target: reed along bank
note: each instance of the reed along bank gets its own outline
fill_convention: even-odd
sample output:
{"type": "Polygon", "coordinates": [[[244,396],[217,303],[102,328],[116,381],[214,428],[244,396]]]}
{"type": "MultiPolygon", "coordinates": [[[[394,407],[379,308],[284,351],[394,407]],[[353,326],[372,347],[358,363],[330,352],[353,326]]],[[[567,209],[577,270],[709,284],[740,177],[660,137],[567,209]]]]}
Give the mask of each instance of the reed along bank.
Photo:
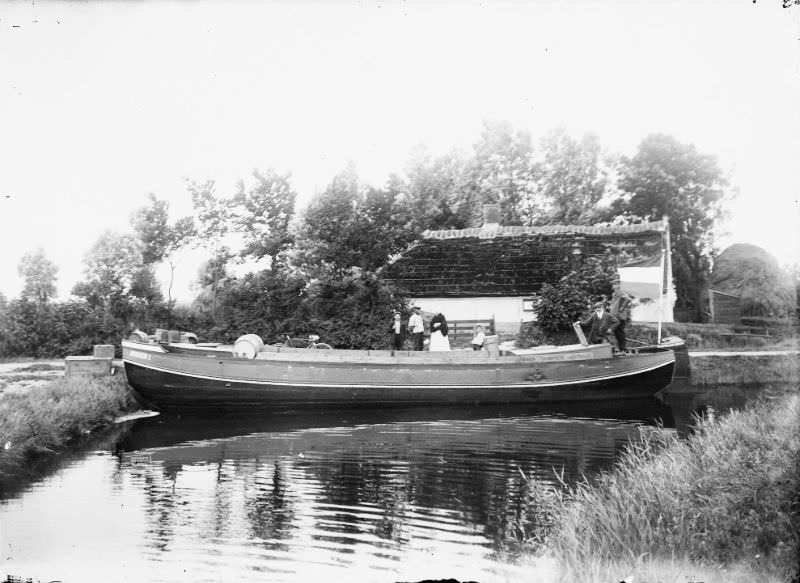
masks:
{"type": "Polygon", "coordinates": [[[800,520],[800,396],[795,392],[770,401],[762,401],[717,418],[700,419],[693,434],[683,439],[661,428],[643,432],[641,441],[631,444],[612,470],[583,482],[556,497],[546,554],[556,558],[564,581],[681,581],[728,581],[793,582],[800,581],[798,571],[800,520]]]}
{"type": "Polygon", "coordinates": [[[0,484],[24,475],[30,463],[71,447],[93,433],[111,425],[115,417],[138,408],[126,382],[124,373],[112,376],[92,378],[59,378],[35,389],[23,391],[4,391],[0,396],[0,484]]]}

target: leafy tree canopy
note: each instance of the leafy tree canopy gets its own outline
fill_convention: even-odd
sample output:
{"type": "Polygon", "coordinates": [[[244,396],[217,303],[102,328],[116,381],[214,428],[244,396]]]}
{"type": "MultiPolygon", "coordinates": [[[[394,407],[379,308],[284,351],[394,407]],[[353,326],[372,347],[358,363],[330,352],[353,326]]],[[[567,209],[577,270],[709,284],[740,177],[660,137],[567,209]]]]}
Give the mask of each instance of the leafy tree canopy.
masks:
{"type": "Polygon", "coordinates": [[[140,241],[133,235],[109,232],[102,235],[84,258],[84,266],[85,280],[75,285],[72,292],[76,296],[84,298],[92,307],[102,308],[108,317],[118,318],[123,321],[131,318],[144,319],[148,310],[163,300],[153,273],[152,267],[144,263],[140,241]]]}
{"type": "Polygon", "coordinates": [[[56,276],[58,269],[54,263],[47,258],[43,248],[38,248],[25,254],[18,265],[18,273],[24,280],[24,286],[20,298],[44,304],[56,295],[56,276]]]}
{"type": "Polygon", "coordinates": [[[476,202],[500,204],[501,222],[506,225],[521,225],[524,217],[530,221],[536,213],[535,196],[536,189],[532,139],[528,131],[517,131],[507,122],[484,123],[482,134],[473,147],[474,154],[470,163],[471,175],[471,187],[475,192],[470,201],[472,208],[479,213],[482,205],[476,202]]]}
{"type": "Polygon", "coordinates": [[[187,181],[187,189],[191,195],[195,221],[195,235],[199,244],[207,248],[213,248],[222,244],[223,237],[231,230],[232,222],[232,215],[229,201],[216,197],[216,186],[214,180],[207,180],[203,182],[187,181]]]}
{"type": "Polygon", "coordinates": [[[165,259],[169,259],[171,255],[187,242],[194,234],[192,217],[185,217],[180,219],[171,226],[169,222],[169,205],[167,201],[158,199],[153,193],[148,193],[149,206],[140,207],[131,214],[131,224],[142,245],[142,259],[145,264],[157,263],[165,259]]]}
{"type": "Polygon", "coordinates": [[[274,264],[281,263],[280,257],[292,246],[294,240],[289,227],[295,211],[295,202],[297,194],[290,185],[290,173],[280,174],[271,168],[264,172],[255,170],[252,175],[256,182],[249,190],[245,190],[244,182],[240,182],[237,192],[232,201],[231,207],[236,225],[245,238],[245,244],[241,254],[259,259],[269,255],[274,264]]]}
{"type": "Polygon", "coordinates": [[[387,188],[379,189],[362,185],[352,166],[335,177],[327,189],[313,200],[305,212],[300,230],[302,235],[300,248],[297,257],[297,264],[315,278],[328,271],[341,276],[355,268],[372,273],[384,265],[390,256],[405,247],[415,234],[407,227],[409,217],[402,193],[392,181],[387,188]]]}
{"type": "Polygon", "coordinates": [[[540,212],[541,218],[537,220],[537,213],[531,211],[529,222],[575,225],[588,224],[598,221],[599,210],[598,206],[609,188],[609,178],[612,168],[603,158],[601,146],[596,136],[587,133],[580,139],[572,138],[564,128],[560,127],[550,132],[542,140],[535,167],[538,203],[546,208],[540,212]]]}
{"type": "Polygon", "coordinates": [[[402,188],[407,192],[404,199],[408,220],[405,227],[417,235],[428,229],[458,229],[470,226],[476,208],[480,206],[474,189],[470,186],[466,159],[461,153],[454,151],[443,156],[433,157],[427,149],[421,146],[414,150],[406,167],[406,181],[402,188]]]}
{"type": "Polygon", "coordinates": [[[693,145],[681,143],[671,136],[654,133],[643,140],[635,157],[622,161],[619,186],[627,194],[612,204],[612,215],[638,217],[649,220],[660,220],[665,216],[669,216],[673,273],[679,305],[694,309],[694,320],[700,319],[713,253],[714,227],[723,216],[721,204],[727,182],[714,156],[699,153],[693,145]]]}

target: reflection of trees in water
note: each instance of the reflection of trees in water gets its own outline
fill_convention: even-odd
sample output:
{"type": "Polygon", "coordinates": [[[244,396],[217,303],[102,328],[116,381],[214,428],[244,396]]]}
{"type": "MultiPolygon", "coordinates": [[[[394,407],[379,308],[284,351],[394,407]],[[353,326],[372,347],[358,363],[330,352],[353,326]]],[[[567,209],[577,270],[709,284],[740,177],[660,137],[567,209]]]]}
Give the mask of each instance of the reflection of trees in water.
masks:
{"type": "Polygon", "coordinates": [[[198,536],[205,538],[224,537],[244,526],[253,538],[262,539],[267,548],[286,549],[285,545],[273,543],[275,540],[288,538],[287,533],[291,530],[294,513],[281,467],[276,461],[270,473],[270,466],[253,466],[249,464],[240,464],[221,458],[202,467],[204,475],[214,478],[197,487],[192,487],[191,482],[183,488],[179,483],[187,469],[182,463],[167,463],[149,462],[131,465],[131,474],[140,485],[144,495],[145,513],[148,523],[148,544],[158,551],[168,551],[171,544],[178,536],[198,536]],[[245,476],[255,469],[250,480],[245,476]],[[237,501],[244,501],[243,510],[237,501]]]}
{"type": "Polygon", "coordinates": [[[271,549],[288,550],[288,545],[276,541],[288,538],[288,534],[292,528],[292,522],[295,515],[292,503],[288,496],[283,472],[280,464],[275,460],[270,477],[265,470],[257,473],[254,482],[246,488],[245,497],[246,516],[252,536],[262,539],[264,546],[271,549]]]}
{"type": "Polygon", "coordinates": [[[222,459],[217,462],[216,481],[215,479],[213,498],[213,517],[211,521],[211,528],[207,531],[218,537],[229,531],[229,526],[233,520],[231,509],[231,500],[234,494],[234,486],[237,468],[234,465],[227,463],[222,459]]]}
{"type": "Polygon", "coordinates": [[[409,506],[453,510],[471,523],[482,526],[483,533],[490,541],[495,552],[515,555],[523,545],[541,544],[549,525],[553,489],[560,487],[555,473],[570,483],[606,467],[612,454],[627,442],[631,426],[612,434],[592,428],[581,428],[563,438],[554,448],[523,443],[510,449],[505,446],[491,447],[478,451],[469,445],[461,447],[448,443],[438,448],[430,444],[407,451],[368,448],[338,455],[335,461],[328,458],[304,462],[305,469],[320,481],[325,502],[346,507],[335,515],[335,531],[342,535],[370,532],[383,539],[399,542],[405,539],[404,528],[409,519],[407,512],[409,506]],[[378,519],[348,510],[364,504],[376,505],[382,512],[378,519]],[[401,473],[393,460],[400,457],[406,460],[401,473]]]}
{"type": "Polygon", "coordinates": [[[149,464],[144,466],[134,468],[132,474],[139,477],[143,482],[143,490],[149,523],[147,542],[155,549],[159,551],[166,551],[168,547],[175,537],[175,529],[174,525],[176,506],[175,475],[163,474],[155,468],[149,464]]]}
{"type": "Polygon", "coordinates": [[[338,542],[345,542],[347,535],[370,533],[381,539],[395,543],[406,540],[404,533],[405,512],[408,499],[408,477],[404,464],[402,473],[389,452],[385,452],[388,459],[378,460],[362,452],[359,458],[349,454],[333,463],[306,463],[306,469],[317,477],[320,482],[325,502],[346,508],[327,517],[336,525],[319,524],[318,528],[335,532],[343,536],[338,542]],[[365,504],[380,508],[380,515],[352,512],[354,508],[365,504]]]}
{"type": "Polygon", "coordinates": [[[529,507],[528,484],[521,474],[521,469],[529,473],[533,469],[530,460],[523,460],[504,452],[482,452],[479,456],[468,450],[435,452],[418,460],[413,466],[410,475],[414,502],[423,506],[446,507],[458,511],[468,522],[483,526],[483,533],[492,543],[492,548],[497,551],[505,550],[514,539],[514,533],[524,521],[523,517],[536,510],[529,507]]]}

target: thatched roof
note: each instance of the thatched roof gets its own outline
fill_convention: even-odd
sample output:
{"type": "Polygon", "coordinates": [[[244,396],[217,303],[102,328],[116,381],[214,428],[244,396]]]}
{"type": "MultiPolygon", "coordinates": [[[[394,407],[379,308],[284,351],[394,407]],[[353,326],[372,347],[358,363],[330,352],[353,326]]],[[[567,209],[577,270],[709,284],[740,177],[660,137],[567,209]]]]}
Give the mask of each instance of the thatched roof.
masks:
{"type": "Polygon", "coordinates": [[[662,240],[668,226],[666,220],[632,225],[610,226],[580,226],[558,225],[538,227],[506,227],[490,224],[483,227],[458,230],[428,231],[401,256],[384,269],[384,278],[395,282],[408,296],[423,297],[525,296],[536,293],[544,283],[555,283],[585,257],[611,255],[626,264],[632,260],[660,256],[662,240]]]}

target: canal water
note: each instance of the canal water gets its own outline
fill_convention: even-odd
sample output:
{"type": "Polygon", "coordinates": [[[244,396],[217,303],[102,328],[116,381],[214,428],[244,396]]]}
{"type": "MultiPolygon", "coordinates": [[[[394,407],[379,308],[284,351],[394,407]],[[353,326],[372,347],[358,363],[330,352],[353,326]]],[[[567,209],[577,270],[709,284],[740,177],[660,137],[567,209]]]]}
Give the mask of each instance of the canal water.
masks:
{"type": "Polygon", "coordinates": [[[62,582],[161,581],[414,581],[450,578],[479,581],[531,581],[548,565],[519,555],[519,539],[536,519],[537,501],[554,489],[609,468],[629,439],[637,437],[643,426],[661,424],[682,433],[691,430],[693,414],[740,405],[752,394],[742,387],[714,396],[682,393],[661,400],[597,403],[557,408],[429,409],[288,414],[265,417],[206,419],[159,416],[126,423],[103,443],[70,456],[32,482],[3,493],[0,502],[1,575],[62,582]]]}

